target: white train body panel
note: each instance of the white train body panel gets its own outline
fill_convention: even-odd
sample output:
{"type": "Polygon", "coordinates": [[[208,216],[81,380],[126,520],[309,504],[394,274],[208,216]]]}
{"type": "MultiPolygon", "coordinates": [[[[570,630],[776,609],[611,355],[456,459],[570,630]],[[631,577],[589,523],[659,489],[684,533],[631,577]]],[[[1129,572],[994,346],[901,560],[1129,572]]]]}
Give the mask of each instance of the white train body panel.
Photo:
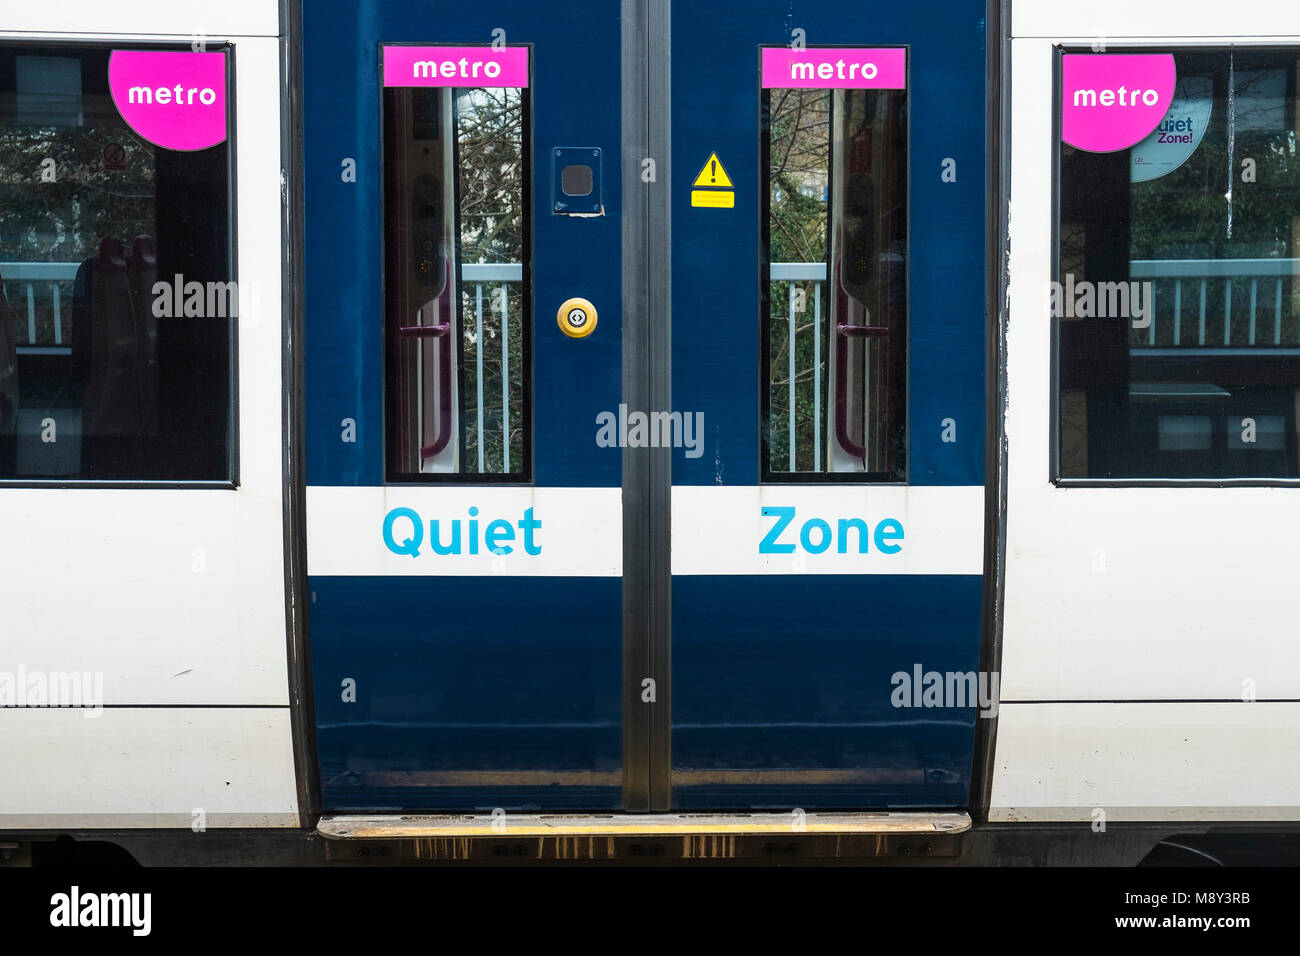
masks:
{"type": "Polygon", "coordinates": [[[0,741],[0,756],[6,767],[23,769],[6,777],[2,825],[5,829],[182,828],[201,833],[203,829],[295,826],[299,823],[288,708],[199,707],[175,708],[107,708],[99,712],[65,709],[19,709],[5,715],[0,741]]]}
{"type": "Polygon", "coordinates": [[[1234,821],[1241,822],[1290,821],[1300,819],[1295,795],[1300,785],[1300,769],[1284,755],[1292,753],[1300,733],[1300,703],[1260,701],[1249,705],[1235,702],[1003,703],[999,710],[998,750],[990,819],[996,822],[1077,822],[1081,823],[1234,821]]]}
{"type": "Polygon", "coordinates": [[[206,827],[293,826],[299,822],[288,691],[284,533],[283,398],[280,57],[277,4],[254,0],[218,4],[167,2],[8,6],[0,39],[40,40],[43,47],[79,40],[119,43],[189,42],[195,34],[235,44],[235,115],[232,184],[236,201],[236,270],[245,295],[237,332],[238,485],[237,489],[7,488],[0,490],[0,527],[8,544],[0,554],[0,643],[7,672],[95,674],[102,683],[102,711],[0,707],[0,759],[9,770],[0,786],[0,828],[190,827],[202,809],[206,827]]]}
{"type": "Polygon", "coordinates": [[[1300,567],[1300,492],[1291,487],[1057,487],[1050,481],[1051,405],[1051,324],[1045,303],[1053,271],[1053,45],[1106,43],[1107,53],[1128,42],[1154,45],[1300,44],[1300,8],[1282,1],[1230,8],[1202,1],[1168,5],[1101,2],[1080,7],[1022,0],[1013,4],[1010,76],[1009,314],[1005,416],[1008,452],[1002,690],[990,820],[1090,820],[1096,807],[1121,820],[1297,819],[1300,779],[1284,756],[1300,747],[1300,653],[1294,610],[1296,568],[1300,567]]]}

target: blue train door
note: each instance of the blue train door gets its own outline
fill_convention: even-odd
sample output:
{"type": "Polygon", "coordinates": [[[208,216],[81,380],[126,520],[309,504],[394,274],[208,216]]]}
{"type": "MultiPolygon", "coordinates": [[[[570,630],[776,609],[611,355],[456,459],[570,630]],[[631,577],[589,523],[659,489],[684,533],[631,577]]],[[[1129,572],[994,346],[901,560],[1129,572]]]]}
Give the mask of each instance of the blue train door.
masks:
{"type": "Polygon", "coordinates": [[[620,457],[595,443],[593,420],[620,404],[620,34],[617,4],[572,3],[562,25],[548,6],[535,3],[313,0],[303,12],[306,497],[308,612],[322,796],[325,809],[614,808],[622,806],[622,521],[620,457]]]}
{"type": "Polygon", "coordinates": [[[674,3],[672,32],[672,404],[701,423],[702,446],[674,457],[672,472],[672,698],[671,779],[673,807],[870,808],[967,806],[978,712],[995,713],[996,679],[980,672],[985,447],[986,5],[970,0],[864,3],[727,0],[708,7],[717,29],[702,29],[688,3],[674,3]]]}
{"type": "Polygon", "coordinates": [[[304,255],[303,381],[308,622],[322,797],[325,811],[491,811],[961,807],[968,803],[978,696],[983,535],[985,85],[983,4],[962,0],[884,6],[781,2],[724,0],[710,8],[716,28],[701,27],[691,7],[666,0],[549,4],[486,0],[314,0],[302,13],[304,255]]]}

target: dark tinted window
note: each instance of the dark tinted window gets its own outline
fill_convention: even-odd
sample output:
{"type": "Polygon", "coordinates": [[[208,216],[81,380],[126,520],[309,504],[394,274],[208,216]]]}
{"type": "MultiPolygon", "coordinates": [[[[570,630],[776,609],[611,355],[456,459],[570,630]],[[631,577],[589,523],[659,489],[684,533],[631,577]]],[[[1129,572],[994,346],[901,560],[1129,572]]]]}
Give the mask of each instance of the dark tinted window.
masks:
{"type": "Polygon", "coordinates": [[[1300,402],[1300,163],[1297,153],[1297,55],[1289,51],[1202,51],[1175,52],[1177,84],[1158,128],[1135,146],[1112,152],[1087,152],[1062,142],[1060,160],[1059,257],[1051,308],[1058,330],[1058,477],[1098,479],[1300,478],[1297,462],[1297,408],[1300,402]]]}
{"type": "Polygon", "coordinates": [[[228,141],[203,149],[179,151],[152,144],[126,124],[108,89],[108,48],[0,46],[0,441],[0,479],[228,481],[232,476],[233,410],[233,339],[237,297],[232,282],[230,152],[228,141]]]}

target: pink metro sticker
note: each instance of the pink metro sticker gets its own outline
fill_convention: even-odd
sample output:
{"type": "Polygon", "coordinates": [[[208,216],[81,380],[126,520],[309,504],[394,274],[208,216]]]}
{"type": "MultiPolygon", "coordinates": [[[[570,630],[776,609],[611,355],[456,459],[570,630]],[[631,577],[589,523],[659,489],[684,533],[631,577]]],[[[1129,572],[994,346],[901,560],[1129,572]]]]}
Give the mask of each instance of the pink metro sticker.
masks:
{"type": "Polygon", "coordinates": [[[108,69],[109,88],[114,105],[129,127],[147,141],[169,150],[193,152],[222,143],[227,137],[226,57],[223,53],[209,52],[135,51],[115,50],[110,53],[108,69]]]}
{"type": "Polygon", "coordinates": [[[906,50],[902,48],[816,48],[794,49],[786,47],[762,48],[762,88],[830,89],[906,89],[906,50]]]}
{"type": "Polygon", "coordinates": [[[1062,141],[1079,149],[1099,153],[1114,152],[1131,147],[1143,141],[1155,130],[1171,107],[1177,79],[1173,54],[1067,54],[1062,57],[1062,141]]]}
{"type": "Polygon", "coordinates": [[[461,87],[528,88],[528,47],[403,46],[390,45],[383,47],[383,86],[388,87],[461,87]]]}

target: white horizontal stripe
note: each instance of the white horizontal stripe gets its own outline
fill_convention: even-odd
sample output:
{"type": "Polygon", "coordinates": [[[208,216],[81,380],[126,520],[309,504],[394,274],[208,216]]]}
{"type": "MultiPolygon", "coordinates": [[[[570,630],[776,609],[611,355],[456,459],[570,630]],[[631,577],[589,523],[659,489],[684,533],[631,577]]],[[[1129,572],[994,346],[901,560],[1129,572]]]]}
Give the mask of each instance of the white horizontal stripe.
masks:
{"type": "MultiPolygon", "coordinates": [[[[672,490],[672,573],[677,574],[783,574],[806,573],[839,574],[982,574],[984,490],[981,486],[923,487],[827,484],[823,485],[713,486],[675,486],[672,490]],[[775,539],[778,547],[794,546],[792,553],[760,553],[760,543],[771,534],[780,517],[762,514],[764,508],[795,508],[793,519],[775,539]],[[832,540],[822,553],[811,553],[803,544],[801,529],[809,519],[821,519],[829,528],[832,540]],[[886,553],[877,547],[878,526],[889,518],[902,527],[902,537],[887,534],[882,541],[896,553],[886,553]],[[852,524],[842,531],[840,519],[861,519],[869,533],[860,539],[860,527],[852,524]]],[[[815,550],[821,546],[823,532],[814,527],[806,535],[815,550]]]]}
{"type": "Polygon", "coordinates": [[[619,576],[622,572],[622,494],[620,488],[560,488],[521,486],[458,486],[316,487],[307,488],[308,573],[314,575],[435,575],[619,576]],[[395,509],[409,509],[420,516],[422,540],[413,531],[413,521],[405,515],[394,519],[391,538],[398,547],[413,540],[417,555],[395,553],[384,540],[385,518],[395,509]],[[454,523],[459,522],[459,553],[439,554],[433,549],[432,521],[438,521],[438,536],[444,549],[452,544],[454,523]],[[487,531],[493,522],[502,522],[494,542],[508,554],[493,554],[487,547],[487,531]],[[476,516],[468,514],[471,507],[479,509],[476,516]]]}

